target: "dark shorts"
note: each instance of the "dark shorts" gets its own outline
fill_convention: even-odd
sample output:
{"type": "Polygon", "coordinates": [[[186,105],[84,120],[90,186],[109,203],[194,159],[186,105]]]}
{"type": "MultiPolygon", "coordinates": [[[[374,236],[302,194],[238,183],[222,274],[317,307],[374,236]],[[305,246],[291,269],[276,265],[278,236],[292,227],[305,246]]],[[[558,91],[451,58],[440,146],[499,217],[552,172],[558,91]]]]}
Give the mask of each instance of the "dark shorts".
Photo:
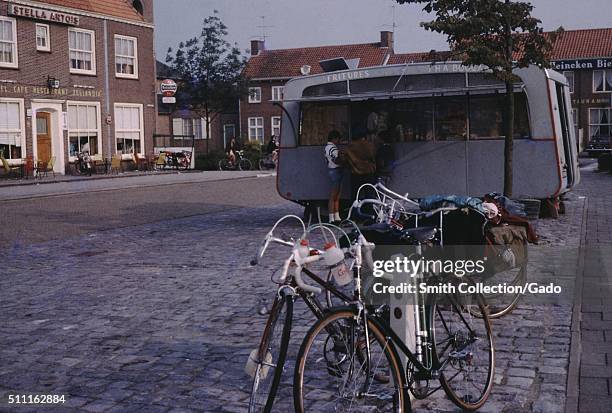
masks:
{"type": "Polygon", "coordinates": [[[332,184],[332,188],[336,189],[339,188],[342,180],[342,169],[340,168],[329,168],[328,171],[328,175],[332,184]]]}

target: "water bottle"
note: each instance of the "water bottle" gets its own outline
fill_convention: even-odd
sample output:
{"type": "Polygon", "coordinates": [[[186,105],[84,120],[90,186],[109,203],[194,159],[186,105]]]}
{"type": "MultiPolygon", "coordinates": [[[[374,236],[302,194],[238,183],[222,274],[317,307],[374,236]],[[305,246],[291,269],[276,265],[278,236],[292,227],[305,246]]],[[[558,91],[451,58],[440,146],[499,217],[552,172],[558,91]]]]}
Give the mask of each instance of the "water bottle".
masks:
{"type": "Polygon", "coordinates": [[[330,269],[336,283],[340,286],[346,285],[352,281],[352,276],[345,262],[344,256],[344,252],[332,242],[325,245],[324,250],[324,257],[323,257],[325,265],[330,269]]]}
{"type": "Polygon", "coordinates": [[[298,255],[299,253],[300,258],[305,258],[309,256],[310,250],[309,245],[309,241],[306,239],[301,239],[297,247],[298,255]]]}

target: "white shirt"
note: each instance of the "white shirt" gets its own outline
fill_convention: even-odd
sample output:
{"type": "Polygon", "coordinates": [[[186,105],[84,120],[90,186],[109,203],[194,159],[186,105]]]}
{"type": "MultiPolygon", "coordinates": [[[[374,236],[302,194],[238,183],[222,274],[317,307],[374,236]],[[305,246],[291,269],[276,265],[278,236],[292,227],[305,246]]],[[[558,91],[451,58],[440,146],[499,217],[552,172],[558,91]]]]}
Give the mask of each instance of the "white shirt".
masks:
{"type": "Polygon", "coordinates": [[[338,168],[341,166],[336,163],[336,159],[338,158],[339,152],[337,147],[334,143],[330,142],[328,142],[324,150],[326,161],[327,159],[327,165],[329,169],[333,169],[338,168]]]}

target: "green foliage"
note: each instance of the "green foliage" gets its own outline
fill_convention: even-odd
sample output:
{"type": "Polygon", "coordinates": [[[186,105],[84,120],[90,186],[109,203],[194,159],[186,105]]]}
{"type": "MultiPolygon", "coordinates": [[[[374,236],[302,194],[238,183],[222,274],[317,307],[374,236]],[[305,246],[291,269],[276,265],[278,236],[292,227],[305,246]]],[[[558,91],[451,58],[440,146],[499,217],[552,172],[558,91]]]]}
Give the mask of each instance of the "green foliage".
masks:
{"type": "Polygon", "coordinates": [[[546,68],[550,67],[549,55],[552,49],[552,43],[556,37],[555,33],[545,35],[540,25],[542,21],[530,15],[534,8],[529,2],[502,0],[395,0],[399,3],[412,3],[424,5],[423,10],[435,16],[434,20],[420,23],[425,29],[446,35],[452,50],[453,57],[462,60],[465,65],[486,65],[501,81],[512,81],[516,78],[511,74],[514,68],[527,66],[533,64],[546,68]]]}
{"type": "Polygon", "coordinates": [[[513,82],[517,80],[512,70],[533,64],[545,68],[550,67],[549,56],[557,34],[561,32],[561,27],[556,33],[544,34],[540,20],[532,16],[533,7],[529,2],[504,0],[396,0],[399,4],[410,3],[423,5],[423,10],[435,16],[434,20],[420,23],[425,29],[446,35],[451,49],[451,59],[460,60],[467,66],[483,65],[492,71],[494,76],[506,83],[506,111],[504,157],[504,194],[509,197],[512,195],[512,168],[514,111],[513,82]]]}
{"type": "Polygon", "coordinates": [[[224,39],[228,34],[227,28],[218,16],[216,9],[212,16],[204,17],[202,29],[199,35],[179,44],[177,50],[168,49],[166,62],[181,79],[181,84],[176,100],[182,105],[196,112],[207,120],[207,131],[210,132],[210,125],[215,117],[220,113],[234,110],[238,99],[247,93],[246,79],[242,77],[242,71],[246,63],[246,58],[242,55],[236,44],[231,45],[224,39]]]}
{"type": "Polygon", "coordinates": [[[211,151],[210,153],[203,155],[198,155],[195,160],[195,169],[202,170],[218,170],[219,166],[219,161],[225,157],[225,153],[222,151],[211,151]]]}
{"type": "Polygon", "coordinates": [[[257,168],[259,161],[263,155],[262,154],[262,144],[258,141],[248,141],[244,143],[243,148],[245,157],[251,161],[253,168],[257,168]]]}

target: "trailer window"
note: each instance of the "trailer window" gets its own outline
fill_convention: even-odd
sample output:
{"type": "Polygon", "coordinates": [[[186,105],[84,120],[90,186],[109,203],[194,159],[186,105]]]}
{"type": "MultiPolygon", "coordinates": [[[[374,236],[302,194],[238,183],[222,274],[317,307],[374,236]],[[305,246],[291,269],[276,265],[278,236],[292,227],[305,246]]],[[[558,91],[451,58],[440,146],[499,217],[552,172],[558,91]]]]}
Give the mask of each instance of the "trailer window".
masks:
{"type": "MultiPolygon", "coordinates": [[[[504,137],[505,99],[505,94],[496,94],[492,95],[478,95],[470,96],[469,103],[469,121],[470,139],[501,139],[504,137]]],[[[515,108],[514,131],[514,138],[530,138],[529,120],[527,108],[527,101],[524,93],[515,93],[515,108]]]]}
{"type": "Polygon", "coordinates": [[[465,140],[467,135],[467,96],[459,96],[457,97],[447,97],[437,98],[435,102],[435,111],[434,115],[435,127],[435,139],[440,141],[459,140],[465,140]]]}
{"type": "Polygon", "coordinates": [[[342,137],[342,141],[347,142],[349,134],[349,115],[348,104],[344,103],[330,102],[305,102],[301,104],[300,129],[300,136],[299,143],[301,146],[318,145],[325,145],[328,133],[332,130],[338,130],[342,137]]]}
{"type": "Polygon", "coordinates": [[[402,100],[397,102],[395,117],[397,120],[397,124],[394,129],[396,140],[400,142],[419,141],[430,141],[434,139],[433,120],[434,107],[432,98],[423,98],[421,99],[402,100]]]}

